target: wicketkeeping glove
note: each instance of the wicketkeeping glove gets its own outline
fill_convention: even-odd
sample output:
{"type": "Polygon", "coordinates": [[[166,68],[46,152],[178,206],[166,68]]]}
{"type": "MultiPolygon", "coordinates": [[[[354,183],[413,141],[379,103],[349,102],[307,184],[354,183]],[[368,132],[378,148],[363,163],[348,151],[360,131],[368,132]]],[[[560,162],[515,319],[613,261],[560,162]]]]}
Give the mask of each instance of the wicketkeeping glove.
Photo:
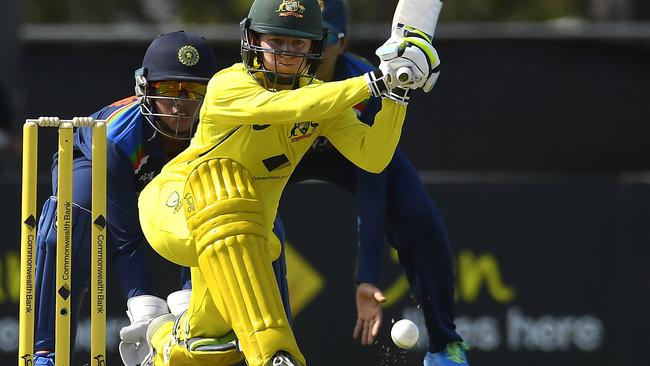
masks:
{"type": "Polygon", "coordinates": [[[125,366],[133,366],[140,365],[150,351],[146,339],[146,333],[150,322],[155,318],[169,312],[167,304],[164,300],[152,295],[141,295],[130,298],[127,302],[127,314],[131,322],[131,324],[121,329],[119,334],[121,341],[119,345],[119,353],[125,366]]]}

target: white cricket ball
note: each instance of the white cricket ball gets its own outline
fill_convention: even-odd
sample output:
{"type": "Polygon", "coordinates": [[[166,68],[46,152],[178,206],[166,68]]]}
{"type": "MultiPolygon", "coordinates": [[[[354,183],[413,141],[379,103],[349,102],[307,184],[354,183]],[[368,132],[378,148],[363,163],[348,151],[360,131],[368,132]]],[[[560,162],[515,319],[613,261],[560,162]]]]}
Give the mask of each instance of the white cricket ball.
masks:
{"type": "Polygon", "coordinates": [[[419,331],[416,325],[410,320],[406,319],[398,320],[392,327],[391,332],[391,337],[394,343],[399,347],[403,349],[410,349],[414,347],[417,342],[419,338],[419,331]]]}

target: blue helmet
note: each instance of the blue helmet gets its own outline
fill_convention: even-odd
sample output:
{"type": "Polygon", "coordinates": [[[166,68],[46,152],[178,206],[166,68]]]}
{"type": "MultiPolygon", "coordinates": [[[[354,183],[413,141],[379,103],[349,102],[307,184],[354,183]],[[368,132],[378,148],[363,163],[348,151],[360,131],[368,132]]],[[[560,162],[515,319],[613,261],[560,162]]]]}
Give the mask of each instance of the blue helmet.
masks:
{"type": "Polygon", "coordinates": [[[180,95],[168,96],[156,95],[154,86],[161,81],[174,81],[183,83],[198,83],[207,84],[210,79],[217,71],[217,65],[215,53],[205,38],[183,31],[178,31],[160,35],[152,41],[145,54],[141,68],[135,70],[135,91],[140,101],[141,112],[147,121],[160,133],[170,138],[186,140],[192,137],[194,126],[198,120],[198,112],[204,93],[200,97],[184,98],[180,95]],[[158,112],[153,104],[154,100],[165,100],[173,102],[175,111],[180,104],[186,107],[189,104],[193,106],[191,113],[179,112],[174,114],[158,112]],[[161,123],[161,118],[167,121],[171,119],[176,121],[175,127],[169,123],[161,123]],[[188,130],[184,128],[190,119],[193,127],[188,130]]]}
{"type": "Polygon", "coordinates": [[[349,8],[346,0],[323,0],[324,4],[322,12],[323,22],[329,33],[341,38],[347,33],[348,20],[349,12],[349,8]]]}
{"type": "Polygon", "coordinates": [[[216,57],[213,50],[204,37],[182,31],[178,31],[160,35],[152,41],[145,54],[142,65],[145,76],[148,81],[175,80],[180,81],[203,82],[207,83],[217,70],[216,57]]]}

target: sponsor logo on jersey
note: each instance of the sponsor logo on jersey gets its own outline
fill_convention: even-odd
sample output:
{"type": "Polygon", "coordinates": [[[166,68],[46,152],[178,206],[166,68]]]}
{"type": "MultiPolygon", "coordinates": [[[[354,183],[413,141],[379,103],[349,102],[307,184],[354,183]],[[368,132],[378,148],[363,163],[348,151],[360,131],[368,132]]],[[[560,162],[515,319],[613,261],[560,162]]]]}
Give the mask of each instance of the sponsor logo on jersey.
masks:
{"type": "Polygon", "coordinates": [[[295,123],[293,127],[290,132],[288,137],[291,138],[291,142],[297,142],[308,137],[312,136],[314,132],[319,125],[319,123],[313,122],[298,122],[300,123],[295,123]]]}
{"type": "Polygon", "coordinates": [[[284,17],[290,16],[299,18],[303,18],[303,14],[306,8],[301,4],[299,0],[283,0],[276,12],[279,16],[284,17]]]}

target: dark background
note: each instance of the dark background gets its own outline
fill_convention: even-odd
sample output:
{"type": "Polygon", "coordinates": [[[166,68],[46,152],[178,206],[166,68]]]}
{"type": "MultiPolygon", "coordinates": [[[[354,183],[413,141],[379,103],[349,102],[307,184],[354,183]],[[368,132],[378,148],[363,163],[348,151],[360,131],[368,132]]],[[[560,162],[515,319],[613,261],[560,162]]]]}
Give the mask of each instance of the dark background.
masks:
{"type": "MultiPolygon", "coordinates": [[[[437,45],[444,64],[438,86],[429,94],[416,95],[410,107],[401,145],[416,165],[449,226],[458,270],[458,324],[475,346],[469,354],[473,365],[601,365],[644,364],[642,351],[650,339],[647,334],[650,284],[648,210],[650,187],[642,171],[648,169],[650,50],[647,40],[566,39],[442,39],[437,45]],[[601,340],[593,350],[580,349],[575,342],[589,337],[573,331],[586,322],[602,325],[601,340]],[[512,341],[508,315],[519,314],[527,321],[529,331],[512,341]],[[475,285],[476,297],[461,295],[475,285]]],[[[354,320],[353,285],[355,232],[353,200],[343,191],[321,184],[303,184],[290,188],[281,209],[291,244],[325,280],[325,288],[295,317],[298,339],[312,365],[419,365],[422,357],[416,353],[399,353],[387,339],[390,320],[418,314],[404,293],[388,307],[380,344],[364,350],[350,339],[354,320]]],[[[25,92],[24,116],[54,115],[64,117],[88,115],[103,106],[133,93],[132,71],[138,67],[147,43],[33,42],[22,43],[22,82],[25,92]]],[[[15,363],[17,292],[16,256],[19,248],[20,183],[17,173],[9,171],[0,178],[3,193],[0,235],[6,242],[0,251],[0,361],[15,363]]],[[[41,134],[39,200],[43,201],[49,193],[49,167],[55,143],[52,131],[41,134]]],[[[171,291],[176,283],[176,272],[154,256],[161,294],[171,291]]],[[[109,308],[114,331],[124,320],[125,303],[116,290],[110,292],[109,308]]],[[[238,59],[238,42],[214,44],[222,67],[238,59]]],[[[390,259],[386,259],[384,286],[389,287],[399,278],[399,270],[390,259]]],[[[351,48],[372,59],[375,42],[355,42],[351,48]]],[[[115,345],[115,331],[108,343],[115,345]]],[[[17,168],[21,157],[13,156],[17,168]]],[[[119,357],[108,361],[119,365],[119,357]]]]}
{"type": "MultiPolygon", "coordinates": [[[[650,189],[643,177],[629,176],[622,178],[548,176],[544,177],[514,176],[496,178],[478,174],[470,179],[447,175],[427,178],[429,191],[441,208],[452,239],[457,279],[457,323],[459,330],[474,347],[469,354],[474,365],[617,365],[637,362],[648,340],[647,333],[650,281],[647,218],[650,189]],[[586,318],[599,325],[597,339],[588,349],[579,348],[580,340],[586,337],[576,328],[586,318]],[[509,315],[515,313],[527,323],[527,330],[511,330],[509,315]]],[[[351,333],[355,319],[353,283],[355,243],[354,201],[345,191],[320,183],[306,183],[288,188],[280,211],[286,223],[289,243],[324,280],[322,289],[295,316],[296,335],[311,365],[419,365],[423,348],[404,353],[392,346],[388,335],[391,322],[407,316],[418,323],[422,320],[407,293],[397,292],[385,308],[385,322],[377,345],[364,349],[352,340],[351,333]]],[[[109,292],[109,347],[115,351],[118,329],[126,320],[123,314],[124,300],[113,284],[109,292]]],[[[16,331],[16,305],[6,296],[0,306],[0,347],[8,346],[16,331]]],[[[152,268],[156,268],[156,282],[163,296],[174,289],[178,280],[176,269],[159,258],[151,256],[152,268]]],[[[382,288],[389,289],[400,280],[401,273],[396,263],[386,257],[382,273],[382,288]]],[[[17,279],[9,271],[10,256],[18,250],[18,244],[2,252],[2,292],[8,295],[9,279],[17,279]]],[[[6,203],[7,217],[18,219],[19,197],[16,191],[6,203]]],[[[12,225],[2,225],[0,234],[17,244],[19,239],[12,225]]],[[[0,354],[2,361],[14,362],[15,350],[0,354]]],[[[82,351],[75,365],[85,363],[86,355],[82,351]]],[[[110,364],[120,364],[114,351],[110,364]]],[[[12,186],[4,183],[2,189],[11,193],[12,186]]],[[[311,280],[304,275],[300,280],[305,285],[311,280]]]]}
{"type": "MultiPolygon", "coordinates": [[[[650,165],[647,158],[650,148],[648,144],[650,105],[650,44],[646,41],[579,40],[564,39],[545,40],[441,40],[437,44],[443,63],[440,79],[435,89],[429,94],[416,95],[410,106],[402,144],[419,170],[480,170],[551,171],[566,174],[615,174],[626,170],[647,169],[650,165]]],[[[133,71],[141,61],[147,43],[111,44],[35,42],[24,45],[25,88],[27,95],[26,116],[52,115],[61,116],[89,115],[99,108],[133,92],[133,71]]],[[[238,42],[220,44],[215,49],[221,67],[238,60],[238,42]]],[[[355,42],[351,49],[373,61],[376,42],[355,42]]]]}

